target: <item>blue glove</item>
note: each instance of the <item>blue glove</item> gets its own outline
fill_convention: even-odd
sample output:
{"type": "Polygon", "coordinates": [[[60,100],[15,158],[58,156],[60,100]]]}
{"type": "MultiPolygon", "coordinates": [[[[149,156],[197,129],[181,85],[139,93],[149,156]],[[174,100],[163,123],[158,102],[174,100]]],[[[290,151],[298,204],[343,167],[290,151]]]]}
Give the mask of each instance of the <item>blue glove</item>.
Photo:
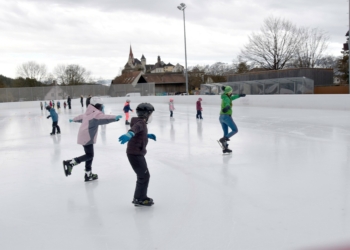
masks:
{"type": "Polygon", "coordinates": [[[117,116],[116,116],[115,120],[118,121],[119,121],[119,119],[123,118],[121,117],[123,116],[119,115],[117,116]]]}
{"type": "Polygon", "coordinates": [[[147,136],[148,138],[153,140],[156,141],[156,136],[153,134],[147,134],[147,136]]]}
{"type": "Polygon", "coordinates": [[[134,135],[135,134],[131,131],[130,131],[125,134],[119,137],[119,141],[122,145],[123,144],[129,141],[134,135]]]}
{"type": "Polygon", "coordinates": [[[73,123],[73,119],[69,119],[70,124],[72,121],[73,123]]]}

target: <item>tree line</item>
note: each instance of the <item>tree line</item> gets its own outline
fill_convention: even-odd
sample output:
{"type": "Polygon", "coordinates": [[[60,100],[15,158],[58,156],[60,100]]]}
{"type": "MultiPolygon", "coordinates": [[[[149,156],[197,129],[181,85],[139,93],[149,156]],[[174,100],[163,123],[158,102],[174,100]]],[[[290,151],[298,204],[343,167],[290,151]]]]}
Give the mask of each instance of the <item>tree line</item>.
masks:
{"type": "Polygon", "coordinates": [[[48,73],[47,66],[44,64],[39,64],[34,61],[29,61],[18,66],[16,72],[17,78],[13,79],[0,75],[0,88],[8,87],[25,87],[52,86],[57,84],[62,85],[73,85],[90,84],[94,84],[95,82],[91,77],[91,72],[87,70],[83,67],[79,65],[73,64],[66,65],[62,64],[55,67],[52,73],[48,73]]]}

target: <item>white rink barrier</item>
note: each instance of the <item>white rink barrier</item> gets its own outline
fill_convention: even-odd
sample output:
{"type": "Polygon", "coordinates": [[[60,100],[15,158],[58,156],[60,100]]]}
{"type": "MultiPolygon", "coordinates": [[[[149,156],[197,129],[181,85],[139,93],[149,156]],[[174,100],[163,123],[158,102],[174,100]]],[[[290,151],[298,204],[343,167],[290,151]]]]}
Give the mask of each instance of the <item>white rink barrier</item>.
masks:
{"type": "MultiPolygon", "coordinates": [[[[350,110],[350,94],[337,94],[335,95],[248,95],[245,97],[234,101],[234,106],[260,107],[283,108],[310,109],[346,110],[350,110]]],[[[157,96],[125,97],[103,97],[103,99],[106,104],[119,103],[124,103],[127,99],[131,100],[132,106],[135,108],[137,104],[142,102],[157,103],[168,103],[170,98],[174,98],[174,104],[189,104],[194,105],[200,96],[203,100],[201,105],[220,105],[221,100],[219,95],[196,95],[194,96],[157,96]]],[[[32,108],[40,108],[40,101],[31,101],[27,102],[22,102],[0,103],[0,110],[9,109],[32,108]]],[[[80,107],[80,98],[76,99],[72,99],[72,108],[80,107]]],[[[62,109],[64,100],[60,100],[62,109]]],[[[84,97],[84,108],[85,106],[85,99],[84,97]]],[[[55,102],[56,105],[57,100],[55,102]]]]}

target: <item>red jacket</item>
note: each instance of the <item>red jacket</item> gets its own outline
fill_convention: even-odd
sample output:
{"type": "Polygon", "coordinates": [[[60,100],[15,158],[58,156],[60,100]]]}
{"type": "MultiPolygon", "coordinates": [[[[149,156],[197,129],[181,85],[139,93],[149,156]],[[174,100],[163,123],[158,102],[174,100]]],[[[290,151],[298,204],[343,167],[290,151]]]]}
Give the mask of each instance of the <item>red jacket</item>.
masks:
{"type": "Polygon", "coordinates": [[[201,103],[202,102],[198,101],[196,103],[196,110],[202,111],[201,103]]]}

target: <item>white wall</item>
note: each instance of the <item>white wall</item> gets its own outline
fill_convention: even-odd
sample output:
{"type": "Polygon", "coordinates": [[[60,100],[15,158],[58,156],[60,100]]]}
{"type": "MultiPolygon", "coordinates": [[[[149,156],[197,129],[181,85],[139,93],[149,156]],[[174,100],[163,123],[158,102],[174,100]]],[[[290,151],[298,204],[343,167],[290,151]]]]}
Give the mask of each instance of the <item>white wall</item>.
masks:
{"type": "MultiPolygon", "coordinates": [[[[318,109],[346,110],[350,110],[350,94],[338,94],[336,95],[248,95],[245,97],[234,101],[234,106],[241,106],[287,108],[318,109]]],[[[132,103],[136,104],[141,102],[158,103],[168,103],[170,98],[174,98],[174,104],[194,104],[200,96],[203,100],[201,105],[220,105],[221,101],[220,96],[216,95],[197,95],[195,96],[157,96],[127,97],[114,97],[116,98],[104,97],[103,99],[106,104],[111,103],[124,103],[126,99],[130,99],[132,103]]],[[[6,109],[23,108],[40,108],[40,101],[33,101],[31,102],[22,102],[0,103],[0,110],[6,109]]],[[[72,107],[80,106],[80,98],[76,99],[72,99],[72,107]]],[[[64,100],[60,100],[62,109],[64,100]]],[[[85,97],[84,99],[84,107],[85,105],[85,97]]]]}

